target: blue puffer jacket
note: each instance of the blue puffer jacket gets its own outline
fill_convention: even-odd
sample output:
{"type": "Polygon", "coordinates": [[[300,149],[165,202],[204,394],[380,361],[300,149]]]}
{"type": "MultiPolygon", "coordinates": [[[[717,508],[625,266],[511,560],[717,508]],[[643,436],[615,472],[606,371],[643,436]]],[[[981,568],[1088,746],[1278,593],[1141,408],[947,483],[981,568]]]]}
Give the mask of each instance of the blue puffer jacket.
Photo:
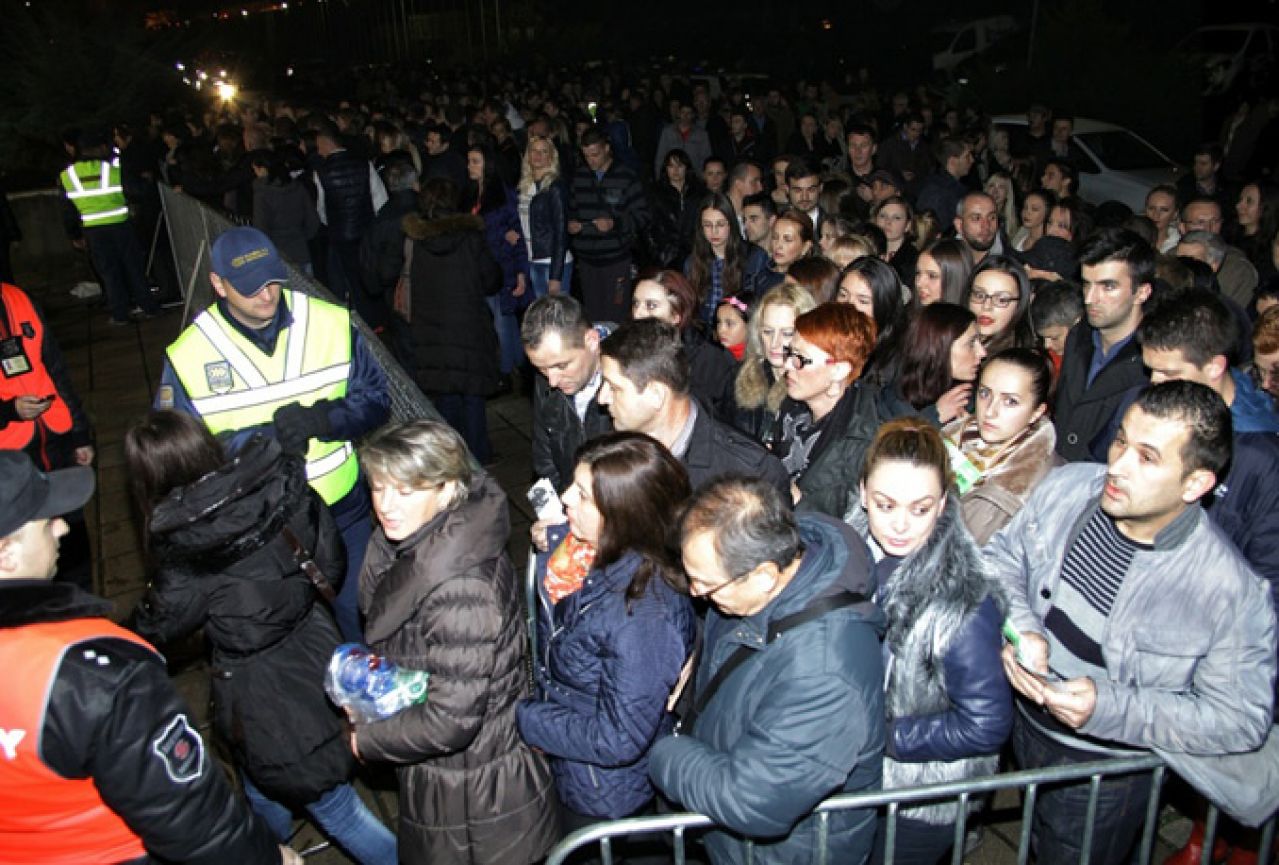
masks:
{"type": "MultiPolygon", "coordinates": [[[[539,557],[537,576],[540,612],[538,623],[540,656],[536,662],[538,699],[523,702],[517,709],[517,723],[524,741],[551,756],[560,800],[577,814],[614,819],[635,813],[654,797],[648,774],[648,752],[653,741],[672,726],[665,705],[694,642],[696,622],[690,601],[657,577],[650,580],[645,594],[627,609],[626,589],[642,561],[638,554],[630,553],[603,569],[592,570],[580,589],[552,606],[543,586],[547,557],[539,557]]],[[[567,533],[563,525],[550,532],[550,549],[554,549],[567,533]]]]}
{"type": "Polygon", "coordinates": [[[533,296],[528,280],[529,266],[526,241],[524,237],[518,211],[518,200],[513,190],[505,189],[503,204],[481,213],[485,227],[485,237],[490,250],[503,271],[502,289],[499,297],[502,313],[512,313],[532,302],[533,296]],[[524,296],[517,298],[513,294],[519,274],[525,275],[526,289],[524,296]],[[514,244],[510,243],[506,236],[512,230],[519,236],[514,244]]]}
{"type": "MultiPolygon", "coordinates": [[[[707,815],[726,831],[711,832],[705,839],[713,862],[744,862],[746,837],[756,839],[753,861],[759,865],[814,862],[818,838],[818,820],[810,814],[813,807],[832,794],[879,788],[885,739],[882,662],[879,639],[884,627],[883,614],[871,603],[834,610],[765,642],[770,623],[805,609],[814,599],[846,590],[871,596],[870,554],[852,529],[825,515],[796,515],[806,552],[794,577],[762,612],[743,618],[723,616],[710,610],[696,680],[704,686],[740,645],[750,646],[759,652],[728,676],[697,719],[690,734],[663,738],[653,747],[649,768],[659,789],[686,808],[707,815]]],[[[861,864],[870,851],[876,821],[873,808],[830,813],[828,826],[829,862],[861,864]]]]}

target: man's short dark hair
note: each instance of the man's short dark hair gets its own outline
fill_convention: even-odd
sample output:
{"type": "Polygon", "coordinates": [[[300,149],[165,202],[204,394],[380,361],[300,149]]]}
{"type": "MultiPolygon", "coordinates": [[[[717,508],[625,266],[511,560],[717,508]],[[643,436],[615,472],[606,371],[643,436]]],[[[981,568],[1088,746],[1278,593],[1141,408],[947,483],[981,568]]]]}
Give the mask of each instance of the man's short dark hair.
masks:
{"type": "Polygon", "coordinates": [[[584,342],[584,337],[593,325],[579,302],[568,294],[544,296],[533,303],[526,312],[520,330],[522,344],[528,348],[535,349],[550,332],[559,333],[564,346],[580,347],[584,342]]]}
{"type": "Polygon", "coordinates": [[[1192,289],[1180,293],[1159,305],[1155,311],[1143,319],[1137,331],[1138,339],[1142,346],[1158,350],[1180,350],[1187,361],[1201,368],[1216,356],[1225,356],[1229,362],[1239,342],[1238,328],[1235,317],[1219,297],[1201,289],[1192,289]]]}
{"type": "Polygon", "coordinates": [[[943,138],[938,142],[935,153],[938,163],[944,168],[946,163],[951,159],[959,157],[971,149],[970,145],[963,137],[948,136],[943,138]]]}
{"type": "Polygon", "coordinates": [[[845,135],[845,141],[849,137],[856,135],[868,137],[874,142],[878,139],[874,129],[865,123],[853,123],[846,128],[845,135]]]}
{"type": "Polygon", "coordinates": [[[1196,147],[1192,154],[1192,159],[1201,155],[1205,155],[1209,157],[1212,162],[1216,164],[1221,164],[1224,159],[1224,151],[1220,144],[1216,142],[1205,142],[1196,147]]]}
{"type": "Polygon", "coordinates": [[[785,173],[785,177],[788,185],[794,181],[809,177],[821,177],[821,170],[812,160],[806,157],[797,157],[789,162],[785,173]]]}
{"type": "Polygon", "coordinates": [[[1163,420],[1181,421],[1188,427],[1189,436],[1181,454],[1184,470],[1183,477],[1196,470],[1205,469],[1211,471],[1220,479],[1232,456],[1232,422],[1230,409],[1218,393],[1205,385],[1190,381],[1172,380],[1150,386],[1139,395],[1134,405],[1150,416],[1163,420]]]}
{"type": "Polygon", "coordinates": [[[1151,245],[1135,233],[1122,230],[1111,230],[1094,233],[1084,244],[1079,253],[1080,266],[1094,266],[1106,262],[1117,261],[1126,263],[1134,290],[1144,284],[1151,284],[1155,275],[1156,254],[1151,245]]]}
{"type": "Polygon", "coordinates": [[[803,550],[794,514],[774,485],[762,480],[737,476],[724,476],[706,485],[689,500],[679,521],[681,543],[704,531],[711,532],[715,552],[723,571],[732,579],[742,578],[763,564],[771,562],[784,571],[803,550]]]}
{"type": "Polygon", "coordinates": [[[579,142],[579,146],[583,148],[596,145],[609,145],[610,143],[606,134],[598,126],[591,126],[582,133],[579,142]]]}
{"type": "Polygon", "coordinates": [[[746,208],[754,206],[758,207],[764,212],[766,216],[773,217],[777,216],[777,209],[776,204],[769,193],[765,191],[746,196],[742,202],[743,212],[746,208]]]}
{"type": "Polygon", "coordinates": [[[643,319],[622,324],[601,343],[602,356],[613,359],[619,366],[622,373],[640,391],[655,381],[666,386],[674,393],[684,395],[689,394],[690,378],[689,362],[678,330],[672,325],[653,319],[643,319]]]}
{"type": "MultiPolygon", "coordinates": [[[[728,175],[726,185],[730,187],[734,183],[745,180],[751,167],[761,171],[762,177],[762,170],[758,163],[749,159],[744,159],[735,163],[728,175]]],[[[706,161],[709,162],[717,157],[712,157],[706,161]]]]}
{"type": "Polygon", "coordinates": [[[1045,328],[1061,326],[1070,328],[1080,321],[1084,312],[1082,291],[1079,285],[1067,280],[1032,280],[1033,291],[1029,311],[1033,327],[1036,333],[1041,333],[1045,328]]]}
{"type": "Polygon", "coordinates": [[[385,170],[385,186],[388,193],[398,192],[413,189],[418,182],[418,174],[412,163],[400,160],[392,160],[385,170]]]}
{"type": "Polygon", "coordinates": [[[1051,166],[1056,166],[1062,175],[1063,179],[1068,180],[1070,184],[1069,187],[1071,194],[1078,194],[1078,173],[1073,164],[1069,161],[1060,157],[1052,157],[1045,162],[1045,170],[1051,166]]]}
{"type": "Polygon", "coordinates": [[[1224,218],[1225,214],[1220,202],[1211,195],[1197,193],[1186,199],[1182,205],[1178,213],[1179,220],[1185,222],[1185,215],[1189,207],[1196,204],[1203,205],[1210,205],[1216,208],[1220,216],[1224,218]]]}

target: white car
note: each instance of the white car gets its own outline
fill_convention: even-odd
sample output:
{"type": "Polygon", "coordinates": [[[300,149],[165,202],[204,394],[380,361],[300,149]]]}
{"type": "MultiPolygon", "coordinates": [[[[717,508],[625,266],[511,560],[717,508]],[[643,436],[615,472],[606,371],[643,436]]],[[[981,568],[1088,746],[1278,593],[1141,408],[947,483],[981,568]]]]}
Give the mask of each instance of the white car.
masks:
{"type": "MultiPolygon", "coordinates": [[[[1110,200],[1122,202],[1139,214],[1144,212],[1145,198],[1149,190],[1159,184],[1176,182],[1181,170],[1176,163],[1139,135],[1119,125],[1086,118],[1075,118],[1073,140],[1080,154],[1077,165],[1080,197],[1094,204],[1110,200]]],[[[994,125],[1014,133],[1015,127],[1024,127],[1028,124],[1024,115],[1004,115],[993,118],[994,125]]]]}

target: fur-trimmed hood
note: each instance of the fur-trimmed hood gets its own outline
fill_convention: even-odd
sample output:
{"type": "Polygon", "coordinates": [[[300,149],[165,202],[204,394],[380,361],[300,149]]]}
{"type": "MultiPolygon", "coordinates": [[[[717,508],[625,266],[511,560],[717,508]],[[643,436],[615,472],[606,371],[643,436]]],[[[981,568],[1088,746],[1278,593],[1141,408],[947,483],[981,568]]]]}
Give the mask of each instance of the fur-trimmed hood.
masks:
{"type": "MultiPolygon", "coordinates": [[[[1003,588],[987,577],[981,553],[962,521],[958,499],[952,489],[930,538],[919,548],[906,556],[879,590],[878,599],[889,621],[886,641],[895,654],[899,652],[907,635],[926,609],[941,615],[949,623],[938,630],[942,635],[954,635],[963,620],[989,595],[993,598],[1002,616],[1008,607],[1003,588]]],[[[870,536],[868,516],[856,498],[844,520],[869,542],[870,536]]],[[[936,647],[938,655],[945,654],[945,644],[936,647]]]]}
{"type": "Polygon", "coordinates": [[[416,241],[422,242],[435,254],[445,254],[461,243],[467,232],[483,232],[485,227],[482,217],[468,214],[457,214],[430,220],[418,213],[410,213],[403,218],[402,225],[406,236],[416,241]]]}

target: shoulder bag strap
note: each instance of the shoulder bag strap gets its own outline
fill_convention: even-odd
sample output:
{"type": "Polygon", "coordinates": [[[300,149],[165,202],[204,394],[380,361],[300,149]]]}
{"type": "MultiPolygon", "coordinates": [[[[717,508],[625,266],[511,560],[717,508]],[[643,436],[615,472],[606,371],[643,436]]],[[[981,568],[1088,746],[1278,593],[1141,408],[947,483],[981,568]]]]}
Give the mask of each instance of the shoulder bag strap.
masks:
{"type": "Polygon", "coordinates": [[[331,604],[336,600],[336,593],[327,578],[314,562],[310,554],[290,527],[286,524],[281,531],[281,535],[289,545],[300,568],[310,581],[320,595],[331,604]]]}
{"type": "MultiPolygon", "coordinates": [[[[787,631],[815,620],[832,611],[867,602],[866,595],[845,590],[835,594],[819,597],[798,612],[781,618],[769,625],[766,644],[770,644],[787,631]]],[[[695,721],[730,675],[751,657],[759,653],[757,649],[743,645],[733,652],[703,689],[698,689],[691,709],[678,725],[680,731],[691,730],[695,721]]]]}

